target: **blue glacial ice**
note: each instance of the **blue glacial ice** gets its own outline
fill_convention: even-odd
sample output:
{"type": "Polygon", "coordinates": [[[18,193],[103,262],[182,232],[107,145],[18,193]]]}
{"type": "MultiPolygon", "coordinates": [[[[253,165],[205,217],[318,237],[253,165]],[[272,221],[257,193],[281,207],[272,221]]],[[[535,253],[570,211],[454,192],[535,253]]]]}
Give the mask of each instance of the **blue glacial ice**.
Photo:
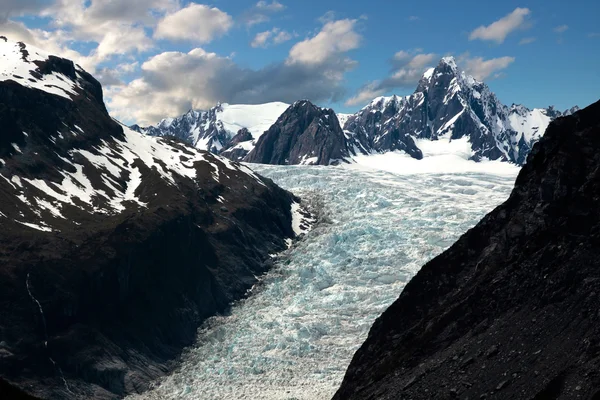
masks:
{"type": "Polygon", "coordinates": [[[398,296],[407,282],[424,263],[441,252],[509,195],[517,172],[496,174],[488,172],[396,174],[382,171],[333,167],[301,167],[252,165],[253,169],[305,199],[322,199],[327,219],[277,259],[276,267],[264,277],[249,298],[234,305],[229,315],[213,317],[200,329],[196,345],[185,352],[181,365],[174,373],[155,383],[153,390],[137,398],[147,399],[329,399],[339,385],[353,354],[364,340],[372,323],[398,296]]]}

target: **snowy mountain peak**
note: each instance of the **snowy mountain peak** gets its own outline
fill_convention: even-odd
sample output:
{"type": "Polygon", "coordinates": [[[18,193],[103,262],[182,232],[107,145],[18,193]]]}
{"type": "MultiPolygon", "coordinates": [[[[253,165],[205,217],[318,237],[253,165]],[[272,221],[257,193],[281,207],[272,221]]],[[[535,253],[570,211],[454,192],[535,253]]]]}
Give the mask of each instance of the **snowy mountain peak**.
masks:
{"type": "Polygon", "coordinates": [[[243,158],[253,147],[256,141],[277,119],[288,107],[287,103],[276,102],[254,105],[237,105],[219,102],[213,107],[205,111],[197,110],[191,110],[179,117],[165,119],[155,126],[141,128],[141,131],[152,136],[173,136],[199,149],[219,153],[229,150],[227,154],[236,160],[243,158]],[[241,138],[248,138],[247,134],[236,138],[236,143],[231,142],[241,129],[246,129],[250,135],[250,140],[240,141],[241,138]]]}
{"type": "Polygon", "coordinates": [[[451,68],[452,70],[457,71],[458,71],[458,69],[455,58],[452,56],[446,56],[448,57],[443,57],[440,61],[438,67],[443,66],[447,66],[451,68]]]}
{"type": "Polygon", "coordinates": [[[515,104],[513,103],[508,109],[511,114],[516,113],[514,114],[524,115],[530,111],[528,108],[523,105],[519,104],[515,104]]]}
{"type": "Polygon", "coordinates": [[[430,81],[434,73],[435,69],[436,68],[428,68],[424,73],[421,79],[423,80],[430,81]]]}
{"type": "Polygon", "coordinates": [[[403,98],[393,97],[379,97],[375,99],[353,116],[349,117],[344,126],[345,131],[349,132],[367,148],[380,152],[395,150],[403,150],[416,159],[424,155],[419,146],[423,140],[466,140],[470,149],[469,153],[462,152],[466,157],[476,160],[489,159],[494,160],[498,159],[523,164],[533,145],[543,134],[550,121],[564,114],[552,108],[531,110],[520,105],[504,106],[486,84],[477,80],[465,72],[459,70],[454,57],[443,57],[435,68],[428,69],[423,75],[414,93],[410,96],[403,98]]]}
{"type": "Polygon", "coordinates": [[[401,96],[393,95],[391,96],[382,96],[378,97],[371,101],[371,103],[366,107],[370,107],[372,111],[376,109],[381,111],[385,109],[391,105],[396,105],[401,102],[403,98],[401,96]]]}
{"type": "MultiPolygon", "coordinates": [[[[335,115],[332,110],[316,106],[306,99],[296,101],[289,108],[300,113],[308,112],[321,115],[316,121],[324,127],[339,124],[342,128],[348,150],[339,154],[364,154],[400,150],[417,159],[423,158],[423,141],[446,141],[463,140],[470,150],[461,151],[460,157],[476,160],[503,160],[523,165],[533,145],[543,134],[550,121],[560,116],[573,112],[576,108],[562,113],[553,108],[531,110],[521,105],[504,106],[486,84],[459,69],[454,57],[443,57],[436,66],[425,71],[414,93],[404,98],[396,95],[376,97],[356,114],[335,115]]],[[[269,103],[261,105],[233,105],[220,103],[210,110],[188,115],[184,118],[168,119],[155,127],[146,128],[145,132],[157,136],[174,135],[198,148],[212,151],[238,161],[243,160],[255,148],[261,135],[281,119],[289,105],[282,103],[269,103]]],[[[306,154],[304,149],[300,152],[308,158],[299,160],[277,159],[277,163],[313,163],[313,157],[306,154]]],[[[252,156],[252,160],[275,160],[263,154],[264,158],[252,156]]],[[[319,163],[329,163],[326,156],[319,158],[319,163]]],[[[286,131],[292,132],[292,128],[286,125],[286,131]]],[[[337,146],[337,140],[327,144],[337,146]]],[[[307,130],[297,126],[298,132],[307,130]]],[[[268,143],[279,143],[274,138],[268,143]]]]}
{"type": "MultiPolygon", "coordinates": [[[[28,88],[41,91],[68,99],[71,99],[83,91],[82,85],[84,80],[83,75],[89,75],[71,61],[50,54],[33,46],[27,45],[22,42],[14,42],[0,35],[0,53],[2,57],[0,61],[0,82],[11,81],[28,88]]],[[[93,97],[101,96],[101,88],[98,94],[99,85],[92,90],[93,97]]]]}

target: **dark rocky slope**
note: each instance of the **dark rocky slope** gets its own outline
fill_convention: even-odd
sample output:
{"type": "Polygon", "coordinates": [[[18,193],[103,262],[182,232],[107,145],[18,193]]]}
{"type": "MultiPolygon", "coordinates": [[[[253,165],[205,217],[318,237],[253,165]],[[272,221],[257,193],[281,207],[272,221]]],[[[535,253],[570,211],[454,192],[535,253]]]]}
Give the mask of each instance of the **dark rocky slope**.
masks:
{"type": "Polygon", "coordinates": [[[517,180],[515,188],[509,199],[486,217],[448,250],[424,266],[406,287],[398,299],[374,324],[366,341],[355,355],[335,399],[600,399],[600,174],[600,101],[581,111],[553,122],[540,142],[536,144],[517,180]]]}
{"type": "Polygon", "coordinates": [[[286,249],[285,239],[293,238],[291,203],[297,200],[292,195],[240,165],[167,139],[145,137],[122,126],[110,118],[103,103],[101,84],[70,61],[47,55],[40,50],[0,38],[1,54],[29,76],[0,71],[0,236],[0,398],[27,397],[26,393],[42,398],[114,398],[147,389],[148,382],[166,372],[183,347],[193,343],[197,327],[206,318],[227,309],[231,302],[242,297],[269,266],[270,254],[286,249]]]}
{"type": "Polygon", "coordinates": [[[324,109],[316,106],[308,101],[304,100],[292,104],[279,118],[274,125],[259,138],[253,150],[245,157],[244,161],[255,163],[286,165],[306,164],[311,165],[328,165],[338,163],[346,159],[352,154],[356,154],[354,148],[347,140],[339,124],[339,120],[332,109],[324,109]]]}

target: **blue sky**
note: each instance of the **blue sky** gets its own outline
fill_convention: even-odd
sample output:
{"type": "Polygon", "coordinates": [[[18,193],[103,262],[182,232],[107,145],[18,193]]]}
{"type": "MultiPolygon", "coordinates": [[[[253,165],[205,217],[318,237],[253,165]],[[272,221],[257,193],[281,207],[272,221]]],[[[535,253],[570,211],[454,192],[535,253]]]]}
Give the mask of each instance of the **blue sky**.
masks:
{"type": "Polygon", "coordinates": [[[0,6],[0,33],[73,59],[98,77],[104,86],[107,103],[113,115],[127,122],[152,123],[163,117],[179,115],[190,108],[207,108],[218,101],[235,103],[286,102],[306,98],[340,112],[354,112],[376,95],[411,94],[422,71],[436,64],[442,56],[453,55],[466,71],[485,81],[505,104],[521,103],[529,107],[557,106],[561,110],[575,105],[586,106],[600,97],[600,28],[597,24],[600,1],[524,1],[486,2],[468,0],[458,1],[401,2],[385,0],[358,1],[322,0],[264,0],[260,1],[218,0],[208,3],[173,0],[4,0],[0,6]]]}

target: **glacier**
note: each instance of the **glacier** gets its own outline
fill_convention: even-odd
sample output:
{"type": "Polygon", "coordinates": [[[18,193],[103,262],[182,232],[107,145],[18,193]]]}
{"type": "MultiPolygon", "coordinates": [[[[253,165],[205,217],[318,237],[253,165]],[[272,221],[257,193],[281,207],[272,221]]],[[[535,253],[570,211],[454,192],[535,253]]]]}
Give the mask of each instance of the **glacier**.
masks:
{"type": "Polygon", "coordinates": [[[248,298],[233,305],[228,314],[211,318],[200,328],[196,344],[184,353],[176,371],[154,383],[150,392],[129,397],[133,399],[255,399],[300,400],[329,399],[335,392],[355,351],[364,341],[373,322],[398,296],[411,277],[429,260],[447,248],[486,214],[508,197],[519,169],[514,165],[499,162],[477,163],[464,160],[448,168],[448,159],[432,157],[427,161],[408,161],[408,156],[391,153],[382,158],[341,167],[251,165],[252,169],[313,204],[320,204],[324,218],[314,229],[284,253],[276,256],[274,269],[261,278],[248,298]],[[413,162],[431,166],[412,170],[413,162]]]}

